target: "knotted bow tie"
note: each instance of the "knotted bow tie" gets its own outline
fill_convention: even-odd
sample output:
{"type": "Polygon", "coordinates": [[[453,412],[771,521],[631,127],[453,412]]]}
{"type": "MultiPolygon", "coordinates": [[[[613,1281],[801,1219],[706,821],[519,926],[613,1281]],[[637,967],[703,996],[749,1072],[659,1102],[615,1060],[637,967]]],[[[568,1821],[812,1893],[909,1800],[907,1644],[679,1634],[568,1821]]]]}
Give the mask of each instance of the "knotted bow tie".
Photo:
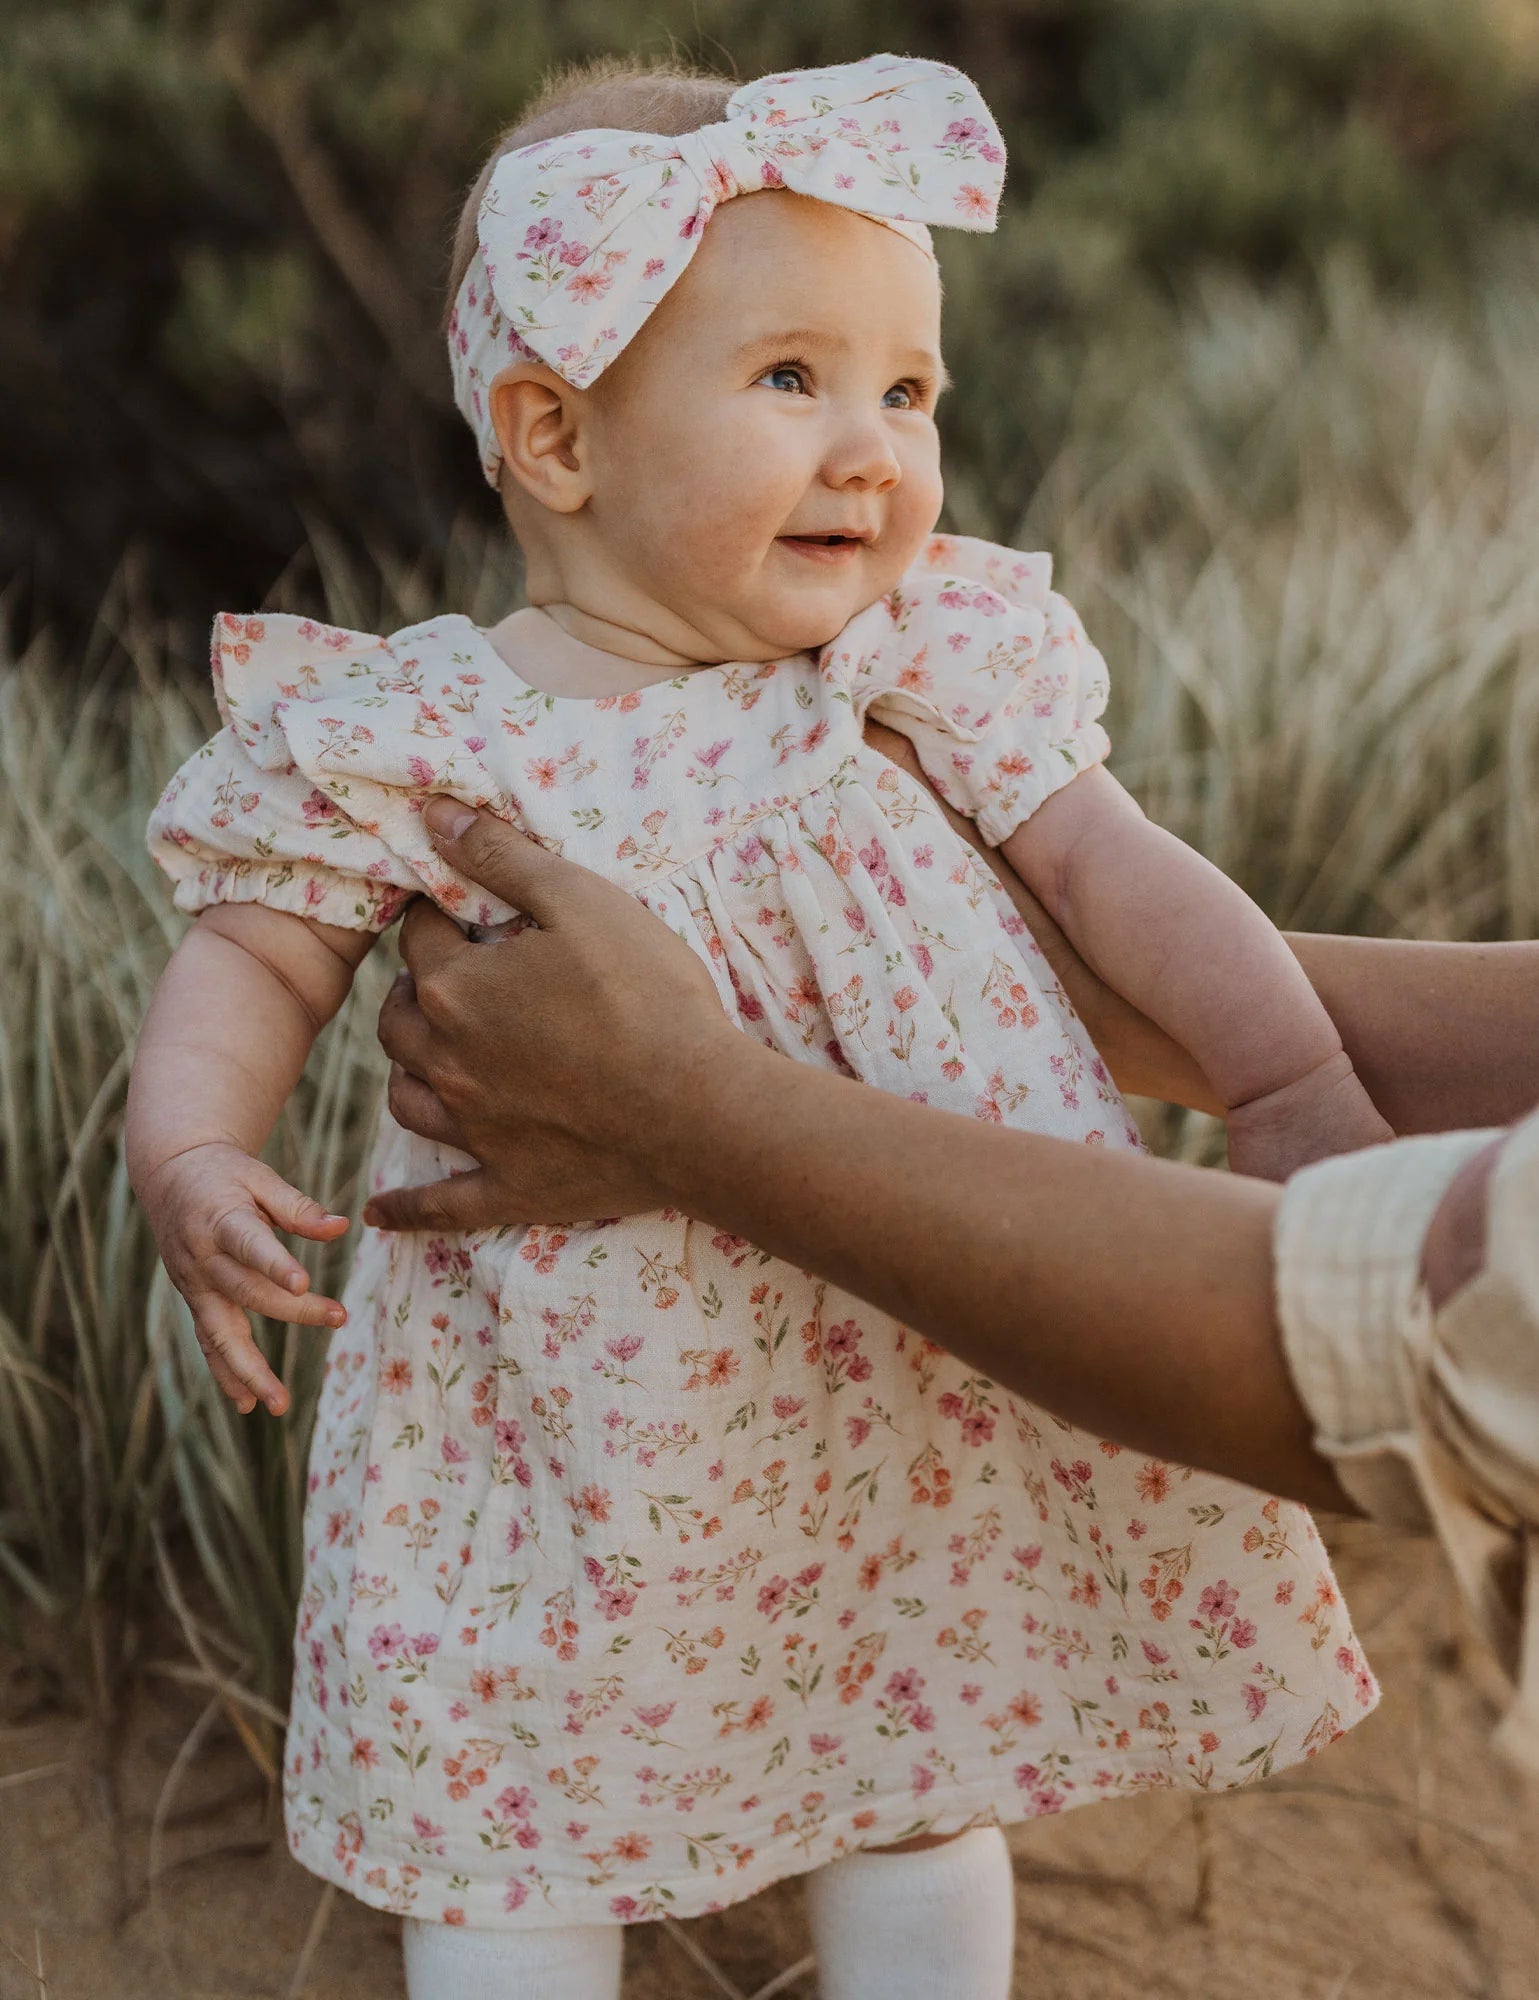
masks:
{"type": "Polygon", "coordinates": [[[541,359],[575,387],[588,386],[621,352],[690,263],[713,209],[737,195],[781,187],[867,215],[929,250],[928,225],[991,231],[1003,180],[1005,154],[998,128],[976,89],[961,72],[937,62],[882,56],[855,63],[762,78],[734,92],[723,121],[677,137],[598,128],[564,135],[505,154],[496,164],[478,211],[478,249],[469,262],[448,327],[457,405],[478,435],[486,478],[495,487],[501,458],[485,392],[496,374],[515,359],[541,359]]]}

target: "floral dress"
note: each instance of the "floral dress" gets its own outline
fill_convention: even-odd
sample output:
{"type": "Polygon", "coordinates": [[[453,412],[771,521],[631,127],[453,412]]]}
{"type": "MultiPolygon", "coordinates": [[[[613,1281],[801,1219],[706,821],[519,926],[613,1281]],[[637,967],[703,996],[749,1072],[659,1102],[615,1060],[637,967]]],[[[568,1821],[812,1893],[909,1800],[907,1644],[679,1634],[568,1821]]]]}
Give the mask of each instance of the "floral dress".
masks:
{"type": "MultiPolygon", "coordinates": [[[[618,1221],[441,1238],[364,1231],[330,1350],[312,1450],[284,1783],[288,1841],[302,1864],[380,1908],[482,1927],[624,1921],[711,1910],[866,1844],[1036,1816],[1147,1789],[1238,1787],[1318,1752],[1377,1698],[1311,1518],[1298,1506],[1089,1437],[1017,1398],[868,1305],[712,1226],[666,1211],[618,1221]]],[[[343,925],[379,929],[419,890],[466,923],[512,914],[445,868],[419,825],[422,799],[436,789],[489,805],[634,893],[695,948],[740,1028],[786,1055],[940,1107],[1092,1145],[1137,1148],[1137,1132],[1067,1000],[1002,891],[920,786],[861,740],[868,710],[910,735],[933,783],[995,843],[1105,750],[1105,667],[1039,557],[939,536],[908,576],[816,656],[700,670],[617,697],[553,697],[528,688],[466,616],[444,615],[381,638],[278,615],[217,619],[213,659],[225,728],[172,779],[151,826],[181,908],[245,899],[343,925]]],[[[464,1162],[383,1118],[371,1184],[422,1182],[464,1162]]]]}

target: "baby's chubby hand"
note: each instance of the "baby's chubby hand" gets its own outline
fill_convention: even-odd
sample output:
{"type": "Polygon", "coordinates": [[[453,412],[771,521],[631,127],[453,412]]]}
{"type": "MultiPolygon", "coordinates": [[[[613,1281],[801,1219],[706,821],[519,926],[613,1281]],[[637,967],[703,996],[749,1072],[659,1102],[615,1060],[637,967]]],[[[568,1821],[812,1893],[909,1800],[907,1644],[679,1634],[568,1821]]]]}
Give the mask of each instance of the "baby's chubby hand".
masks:
{"type": "Polygon", "coordinates": [[[1230,1170],[1247,1176],[1282,1181],[1312,1161],[1334,1154],[1354,1151],[1392,1139],[1394,1132],[1375,1108],[1345,1051],[1339,1050],[1304,1075],[1228,1111],[1228,1149],[1230,1170]]]}
{"type": "Polygon", "coordinates": [[[148,1215],[167,1274],[192,1311],[196,1336],[218,1385],[245,1415],[261,1400],[275,1416],[287,1410],[288,1394],[254,1341],[247,1314],[253,1310],[276,1320],[336,1329],[346,1321],[345,1309],[335,1299],[309,1294],[309,1275],[277,1238],[273,1225],[317,1241],[335,1241],[348,1227],[347,1217],[329,1214],[262,1163],[231,1143],[211,1142],[195,1145],[163,1161],[148,1174],[137,1192],[148,1215]]]}

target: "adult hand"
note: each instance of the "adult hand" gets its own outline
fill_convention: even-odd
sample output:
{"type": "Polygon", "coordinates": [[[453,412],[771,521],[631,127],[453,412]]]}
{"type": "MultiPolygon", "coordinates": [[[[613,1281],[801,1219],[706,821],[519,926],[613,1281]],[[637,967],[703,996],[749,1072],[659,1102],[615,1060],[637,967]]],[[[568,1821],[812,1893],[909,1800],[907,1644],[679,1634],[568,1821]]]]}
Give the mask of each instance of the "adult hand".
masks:
{"type": "Polygon", "coordinates": [[[690,1094],[705,1068],[748,1047],[724,1014],[707,970],[691,950],[632,896],[580,866],[561,860],[503,821],[439,798],[428,806],[426,820],[447,860],[533,920],[533,926],[491,942],[472,942],[426,899],[415,902],[404,919],[401,947],[407,964],[382,1006],[378,1033],[391,1062],[391,1114],[416,1133],[466,1151],[483,1164],[443,1182],[379,1193],[367,1204],[366,1219],[379,1227],[465,1231],[535,1221],[564,1221],[647,1211],[665,1199],[647,1171],[645,1137],[657,1114],[646,1080],[667,1077],[669,1093],[690,1094]]]}
{"type": "MultiPolygon", "coordinates": [[[[457,927],[423,900],[411,906],[400,943],[407,969],[388,996],[380,1017],[380,1038],[393,1061],[390,1109],[404,1127],[472,1154],[482,1169],[433,1188],[387,1191],[369,1204],[368,1219],[395,1228],[471,1228],[629,1212],[656,1206],[663,1194],[638,1165],[634,1144],[655,1114],[657,1079],[703,1052],[694,1046],[709,982],[694,956],[623,892],[553,856],[485,814],[464,833],[438,842],[460,870],[532,915],[529,884],[544,883],[548,924],[490,945],[469,946],[457,927]],[[633,1116],[606,1141],[601,1126],[624,1104],[633,1116]],[[574,1079],[564,1100],[552,1080],[564,1074],[574,1079]],[[641,1102],[650,1080],[652,1110],[641,1102]]],[[[1212,1094],[1185,1052],[1099,980],[997,853],[982,846],[974,827],[937,799],[948,822],[998,876],[1123,1088],[1203,1105],[1212,1094]]],[[[865,740],[917,782],[928,784],[909,740],[868,719],[865,740]]],[[[429,826],[456,818],[452,800],[429,809],[429,826]]],[[[710,1026],[726,1026],[712,994],[710,1026]]]]}

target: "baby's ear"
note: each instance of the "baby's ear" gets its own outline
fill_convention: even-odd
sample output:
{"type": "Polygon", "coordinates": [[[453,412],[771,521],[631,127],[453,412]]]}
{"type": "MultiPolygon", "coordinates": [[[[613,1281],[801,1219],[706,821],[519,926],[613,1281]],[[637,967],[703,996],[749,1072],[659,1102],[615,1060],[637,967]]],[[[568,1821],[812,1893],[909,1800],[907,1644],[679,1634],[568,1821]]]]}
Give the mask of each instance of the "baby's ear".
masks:
{"type": "Polygon", "coordinates": [[[507,473],[528,495],[555,513],[577,512],[590,498],[591,487],[580,446],[583,394],[543,363],[520,361],[500,371],[489,386],[489,408],[507,473]]]}

